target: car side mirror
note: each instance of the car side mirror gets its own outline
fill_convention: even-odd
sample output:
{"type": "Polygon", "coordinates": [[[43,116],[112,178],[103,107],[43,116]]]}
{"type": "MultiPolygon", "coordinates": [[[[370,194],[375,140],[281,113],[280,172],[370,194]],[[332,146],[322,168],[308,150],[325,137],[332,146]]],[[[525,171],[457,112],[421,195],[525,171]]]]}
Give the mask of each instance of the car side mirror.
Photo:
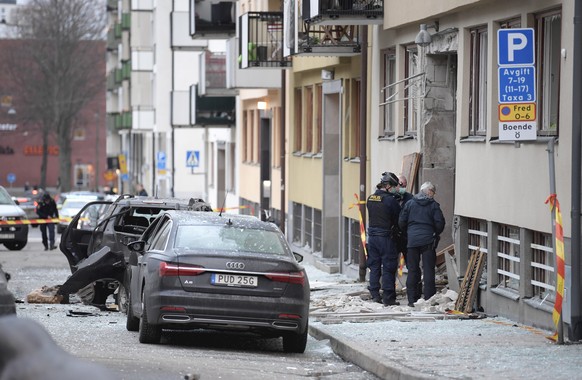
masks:
{"type": "Polygon", "coordinates": [[[20,202],[16,199],[14,199],[14,203],[17,205],[20,205],[20,202]]]}
{"type": "Polygon", "coordinates": [[[145,248],[145,241],[141,240],[137,240],[137,241],[132,242],[127,245],[130,250],[134,252],[140,253],[144,252],[145,248]]]}
{"type": "Polygon", "coordinates": [[[293,254],[297,262],[302,262],[304,258],[303,255],[299,254],[300,253],[293,252],[293,254]]]}

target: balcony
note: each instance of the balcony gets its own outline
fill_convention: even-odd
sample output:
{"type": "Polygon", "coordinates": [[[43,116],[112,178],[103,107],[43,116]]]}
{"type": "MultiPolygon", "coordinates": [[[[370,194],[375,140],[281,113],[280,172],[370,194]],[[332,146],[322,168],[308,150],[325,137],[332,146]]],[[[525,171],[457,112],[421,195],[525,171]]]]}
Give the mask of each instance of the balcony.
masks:
{"type": "Polygon", "coordinates": [[[375,24],[379,25],[383,25],[384,4],[384,0],[303,0],[302,7],[303,20],[312,24],[325,25],[371,25],[375,24]]]}
{"type": "Polygon", "coordinates": [[[226,47],[226,87],[234,89],[256,89],[275,88],[279,89],[281,86],[281,68],[251,68],[241,69],[238,61],[240,44],[238,37],[227,40],[226,47]]]}
{"type": "Polygon", "coordinates": [[[119,49],[120,37],[118,38],[116,34],[115,28],[111,28],[108,30],[107,37],[107,50],[110,51],[115,51],[119,49]]]}
{"type": "Polygon", "coordinates": [[[118,8],[118,0],[107,0],[106,7],[107,11],[111,11],[119,9],[118,8]]]}
{"type": "Polygon", "coordinates": [[[122,15],[121,24],[122,30],[127,30],[128,32],[131,28],[131,14],[129,13],[123,13],[122,15]]]}
{"type": "Polygon", "coordinates": [[[131,56],[131,71],[153,71],[154,62],[153,53],[153,49],[145,49],[132,49],[131,56]]]}
{"type": "Polygon", "coordinates": [[[234,127],[236,122],[236,102],[234,96],[199,96],[198,91],[198,85],[193,85],[190,89],[190,93],[191,117],[190,124],[194,126],[203,127],[234,127]]]}
{"type": "Polygon", "coordinates": [[[208,40],[200,39],[192,39],[188,31],[189,29],[189,12],[175,12],[177,11],[171,13],[171,45],[173,50],[186,50],[199,51],[208,47],[208,40]]]}
{"type": "Polygon", "coordinates": [[[249,12],[239,17],[240,30],[241,34],[239,50],[241,54],[238,59],[240,68],[260,67],[273,68],[282,68],[291,67],[291,58],[283,56],[283,12],[249,12]]]}
{"type": "Polygon", "coordinates": [[[189,18],[190,22],[190,34],[192,38],[215,39],[225,39],[235,35],[236,31],[236,1],[226,1],[198,0],[190,0],[189,18]]]}
{"type": "Polygon", "coordinates": [[[354,56],[361,54],[361,47],[359,37],[359,27],[352,25],[327,25],[323,26],[306,23],[307,32],[297,33],[296,48],[296,55],[305,56],[354,56]]]}
{"type": "Polygon", "coordinates": [[[113,91],[119,88],[119,82],[117,82],[116,77],[116,69],[112,69],[108,74],[106,78],[106,87],[107,91],[113,91]]]}
{"type": "Polygon", "coordinates": [[[198,91],[201,96],[236,96],[236,90],[227,88],[226,62],[227,54],[223,52],[213,52],[208,50],[199,55],[200,59],[199,65],[200,73],[199,77],[200,81],[198,91]]]}
{"type": "Polygon", "coordinates": [[[124,112],[120,114],[115,114],[115,129],[120,130],[127,129],[131,129],[132,127],[132,116],[131,112],[124,112]]]}

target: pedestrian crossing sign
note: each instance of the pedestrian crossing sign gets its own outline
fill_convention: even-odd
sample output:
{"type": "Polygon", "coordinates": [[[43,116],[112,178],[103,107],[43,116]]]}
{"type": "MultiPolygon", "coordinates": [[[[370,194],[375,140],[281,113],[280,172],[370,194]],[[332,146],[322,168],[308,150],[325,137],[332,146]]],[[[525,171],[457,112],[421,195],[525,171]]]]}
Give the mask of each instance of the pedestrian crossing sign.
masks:
{"type": "Polygon", "coordinates": [[[186,164],[186,166],[191,168],[195,168],[199,167],[200,156],[200,152],[198,151],[187,151],[186,164]]]}

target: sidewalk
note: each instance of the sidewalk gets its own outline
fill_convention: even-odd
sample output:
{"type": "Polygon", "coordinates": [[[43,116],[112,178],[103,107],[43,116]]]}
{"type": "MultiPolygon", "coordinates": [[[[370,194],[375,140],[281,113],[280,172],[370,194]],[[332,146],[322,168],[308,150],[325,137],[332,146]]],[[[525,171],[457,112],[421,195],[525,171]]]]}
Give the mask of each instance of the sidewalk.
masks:
{"type": "MultiPolygon", "coordinates": [[[[309,264],[305,264],[312,289],[312,305],[310,313],[310,334],[318,340],[329,339],[331,347],[338,355],[383,379],[499,379],[582,379],[582,344],[572,344],[558,345],[546,338],[551,332],[520,325],[503,318],[488,316],[482,319],[463,319],[443,312],[422,302],[413,309],[407,306],[386,307],[361,298],[366,292],[366,283],[358,283],[337,274],[329,274],[320,271],[309,264]]],[[[400,299],[400,304],[405,305],[404,299],[400,299]]]]}

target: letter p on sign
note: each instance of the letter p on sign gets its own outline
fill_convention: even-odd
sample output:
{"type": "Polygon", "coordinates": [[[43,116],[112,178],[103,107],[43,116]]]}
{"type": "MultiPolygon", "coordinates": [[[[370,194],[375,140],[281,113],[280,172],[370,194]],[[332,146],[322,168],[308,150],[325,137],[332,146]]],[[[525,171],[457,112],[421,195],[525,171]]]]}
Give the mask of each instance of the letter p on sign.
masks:
{"type": "Polygon", "coordinates": [[[534,46],[535,42],[534,35],[534,30],[531,28],[525,28],[521,29],[498,29],[498,65],[534,65],[535,61],[534,46]]]}

